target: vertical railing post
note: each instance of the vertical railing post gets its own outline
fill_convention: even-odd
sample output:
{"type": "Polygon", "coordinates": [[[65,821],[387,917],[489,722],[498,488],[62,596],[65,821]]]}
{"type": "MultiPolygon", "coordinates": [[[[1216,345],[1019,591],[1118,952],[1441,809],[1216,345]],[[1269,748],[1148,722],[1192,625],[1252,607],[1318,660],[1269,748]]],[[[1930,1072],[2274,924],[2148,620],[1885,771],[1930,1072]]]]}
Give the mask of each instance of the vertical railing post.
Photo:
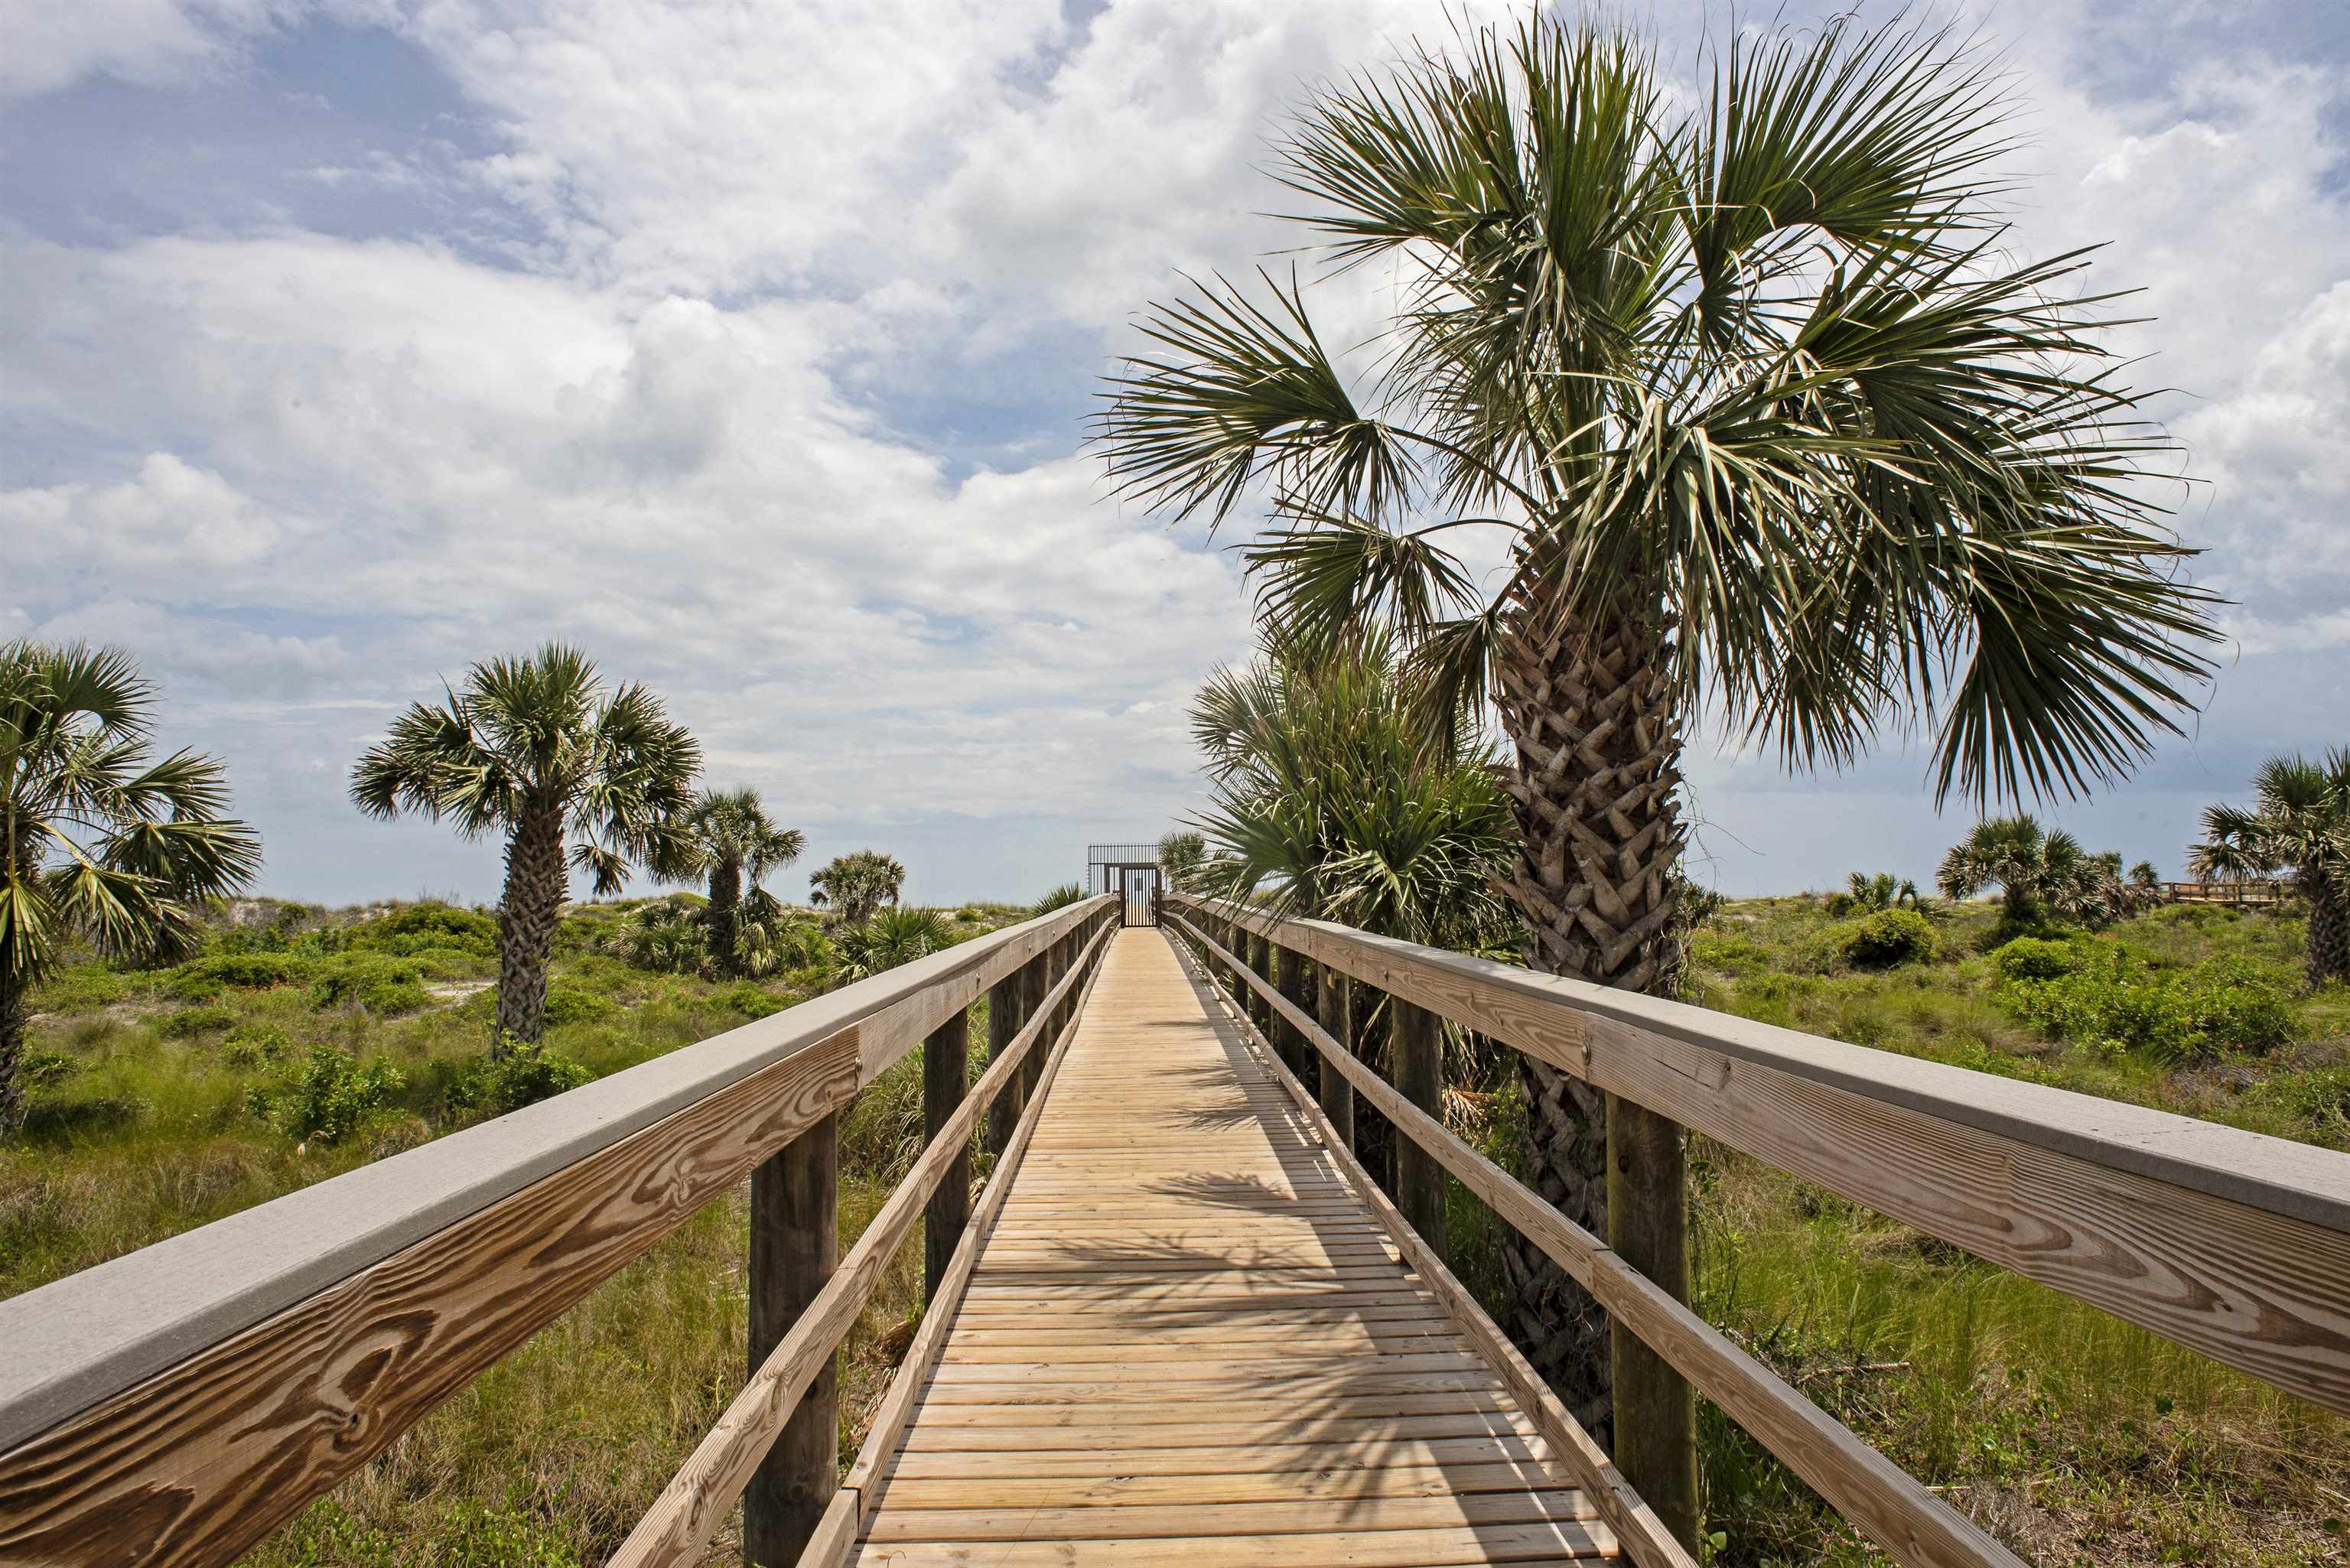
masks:
{"type": "MultiPolygon", "coordinates": [[[[1441,1037],[1436,1015],[1390,993],[1391,1058],[1397,1088],[1407,1099],[1441,1123],[1443,1119],[1441,1037]]],[[[1399,1205],[1408,1221],[1441,1258],[1446,1254],[1445,1174],[1441,1166],[1409,1137],[1396,1137],[1399,1205]]]]}
{"type": "MultiPolygon", "coordinates": [[[[988,994],[988,1027],[989,1058],[992,1064],[1005,1054],[1026,1019],[1023,971],[1016,970],[992,987],[988,994]]],[[[1000,1156],[1009,1144],[1025,1104],[1025,1072],[1014,1075],[1003,1086],[988,1110],[987,1147],[991,1153],[1000,1156]]]]}
{"type": "MultiPolygon", "coordinates": [[[[936,1139],[963,1102],[968,1087],[968,1009],[956,1011],[926,1037],[922,1044],[924,1137],[925,1146],[936,1139]]],[[[971,1158],[968,1140],[924,1207],[924,1300],[933,1300],[970,1216],[971,1158]]]]}
{"type": "MultiPolygon", "coordinates": [[[[1316,1020],[1323,1031],[1344,1050],[1351,1050],[1352,1036],[1347,978],[1326,963],[1315,965],[1317,984],[1316,1020]]],[[[1352,1084],[1316,1051],[1319,1069],[1317,1099],[1342,1142],[1349,1150],[1354,1147],[1355,1096],[1352,1084]]]]}
{"type": "MultiPolygon", "coordinates": [[[[1250,934],[1236,915],[1227,921],[1224,946],[1241,964],[1248,963],[1252,950],[1250,934]]],[[[1245,981],[1234,970],[1227,974],[1228,986],[1235,1009],[1245,1014],[1250,1014],[1249,990],[1245,981]]]]}
{"type": "MultiPolygon", "coordinates": [[[[1678,1124],[1629,1100],[1610,1095],[1607,1101],[1607,1188],[1609,1245],[1629,1264],[1681,1303],[1690,1302],[1691,1284],[1683,1129],[1678,1124]]],[[[1695,1542],[1699,1510],[1694,1390],[1685,1378],[1619,1320],[1610,1334],[1616,1463],[1678,1540],[1695,1542]]]]}
{"type": "MultiPolygon", "coordinates": [[[[1302,954],[1287,944],[1276,944],[1274,951],[1276,969],[1275,984],[1284,1000],[1303,1012],[1308,1008],[1306,961],[1302,954]]],[[[1305,1083],[1312,1066],[1308,1059],[1314,1054],[1302,1033],[1285,1017],[1277,1017],[1274,1035],[1281,1054],[1293,1074],[1305,1083]]]]}
{"type": "MultiPolygon", "coordinates": [[[[833,1274],[838,1253],[836,1116],[828,1114],[754,1169],[752,1179],[748,1272],[748,1366],[755,1372],[833,1274]]],[[[838,1438],[837,1355],[827,1360],[743,1494],[743,1561],[753,1568],[787,1568],[797,1562],[836,1491],[838,1438]]]]}
{"type": "MultiPolygon", "coordinates": [[[[1250,969],[1262,979],[1271,981],[1274,977],[1271,941],[1266,937],[1251,933],[1248,938],[1247,960],[1250,969]]],[[[1270,1038],[1274,1019],[1272,1008],[1253,987],[1247,989],[1246,1002],[1249,1014],[1262,1033],[1270,1038]]]]}

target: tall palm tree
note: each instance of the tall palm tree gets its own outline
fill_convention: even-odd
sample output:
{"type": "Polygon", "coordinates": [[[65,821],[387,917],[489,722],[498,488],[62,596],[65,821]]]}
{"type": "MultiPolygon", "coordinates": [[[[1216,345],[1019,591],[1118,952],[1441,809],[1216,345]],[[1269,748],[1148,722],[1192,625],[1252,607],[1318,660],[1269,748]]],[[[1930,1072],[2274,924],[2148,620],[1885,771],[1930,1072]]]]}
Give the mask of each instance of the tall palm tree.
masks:
{"type": "Polygon", "coordinates": [[[2255,877],[2288,873],[2310,906],[2304,950],[2307,979],[2313,989],[2331,980],[2350,983],[2350,747],[2340,747],[2315,762],[2296,754],[2273,756],[2262,763],[2254,777],[2256,805],[2249,810],[2220,804],[2208,807],[2203,815],[2205,839],[2189,849],[2190,868],[2196,876],[2255,877]]]}
{"type": "Polygon", "coordinates": [[[261,866],[260,838],[245,823],[224,816],[229,789],[218,762],[183,750],[156,761],[149,755],[156,689],[120,650],[17,641],[0,646],[0,1137],[20,1129],[27,1106],[20,1071],[28,1022],[27,992],[57,965],[67,945],[82,940],[116,957],[166,962],[191,953],[201,940],[194,909],[203,899],[231,895],[248,886],[261,866]]]}
{"type": "Polygon", "coordinates": [[[529,656],[499,658],[472,665],[462,689],[449,690],[442,705],[413,704],[356,765],[349,793],[363,813],[389,820],[408,811],[451,821],[469,838],[501,832],[506,841],[498,940],[499,970],[494,1056],[509,1038],[533,1044],[544,1037],[546,971],[555,929],[573,867],[587,874],[598,897],[619,893],[634,865],[672,866],[687,856],[681,822],[701,760],[699,744],[644,686],[629,683],[608,693],[594,663],[578,649],[551,641],[529,656]]]}
{"type": "Polygon", "coordinates": [[[871,850],[861,850],[836,857],[811,876],[811,902],[818,908],[829,909],[839,923],[851,928],[863,928],[884,906],[896,906],[906,874],[905,867],[892,857],[871,850]]]}
{"type": "Polygon", "coordinates": [[[720,975],[733,977],[744,973],[742,924],[746,916],[765,935],[781,915],[781,907],[758,886],[766,873],[794,862],[806,846],[802,830],[779,826],[767,816],[757,790],[743,787],[726,791],[705,789],[686,811],[681,825],[688,846],[686,859],[666,871],[673,879],[703,878],[709,900],[705,914],[705,940],[713,967],[720,975]]]}
{"type": "Polygon", "coordinates": [[[2022,815],[1984,819],[1947,853],[1937,875],[1940,889],[1949,898],[1964,899],[1992,885],[2002,888],[2002,930],[2028,930],[2054,920],[2095,926],[2127,911],[2131,899],[2123,884],[2121,857],[2116,851],[2092,855],[2070,832],[2044,830],[2033,815],[2022,815]]]}
{"type": "MultiPolygon", "coordinates": [[[[1276,139],[1271,165],[1336,267],[1390,267],[1401,299],[1373,355],[1335,358],[1312,323],[1302,279],[1195,286],[1144,319],[1149,343],[1108,387],[1097,434],[1122,493],[1216,525],[1265,495],[1273,524],[1250,554],[1263,614],[1294,639],[1334,640],[1370,618],[1399,626],[1433,677],[1430,711],[1440,722],[1490,693],[1515,754],[1510,786],[1523,840],[1510,890],[1528,919],[1531,966],[1650,993],[1673,985],[1682,744],[1705,705],[1800,768],[1846,763],[1887,719],[1928,718],[1939,793],[2077,792],[2126,773],[2208,673],[2209,597],[2176,580],[2183,548],[2158,528],[2137,476],[2173,449],[2137,420],[2105,348],[2100,299],[2078,292],[2085,254],[2012,262],[1989,163],[2005,146],[2009,107],[1994,66],[1967,45],[1908,24],[1736,33],[1694,98],[1669,90],[1649,48],[1629,32],[1535,15],[1510,32],[1463,27],[1456,47],[1315,89],[1276,139]],[[1489,594],[1445,543],[1471,525],[1498,530],[1507,564],[1489,594]]],[[[1578,1221],[1606,1231],[1604,1179],[1660,1194],[1680,1179],[1679,1132],[1635,1106],[1617,1105],[1618,1156],[1606,1159],[1607,1106],[1586,1084],[1527,1064],[1534,1183],[1578,1221]]],[[[1557,1270],[1533,1268],[1511,1326],[1555,1381],[1604,1385],[1608,1365],[1585,1302],[1557,1270]]],[[[1685,1246],[1616,1236],[1669,1290],[1686,1291],[1685,1246]]],[[[1636,1339],[1616,1336],[1617,1359],[1655,1371],[1636,1339]]]]}

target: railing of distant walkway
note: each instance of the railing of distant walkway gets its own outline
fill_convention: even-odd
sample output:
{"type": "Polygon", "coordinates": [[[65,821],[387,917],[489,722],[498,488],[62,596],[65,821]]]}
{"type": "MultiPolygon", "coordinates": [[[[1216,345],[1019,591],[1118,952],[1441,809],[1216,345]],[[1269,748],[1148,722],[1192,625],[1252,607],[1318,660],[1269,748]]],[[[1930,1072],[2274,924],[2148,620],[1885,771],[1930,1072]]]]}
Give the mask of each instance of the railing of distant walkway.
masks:
{"type": "MultiPolygon", "coordinates": [[[[1314,921],[1170,893],[1168,926],[1207,959],[1335,1151],[1350,1147],[1357,1096],[1397,1129],[1399,1207],[1431,1262],[1441,1262],[1446,1171],[1554,1260],[1610,1314],[1900,1563],[2020,1566],[2020,1560],[1764,1366],[1441,1125],[1440,1019],[1500,1043],[1783,1170],[2337,1412],[2350,1413],[2350,1155],[2110,1101],[1926,1062],[1314,921]],[[1347,979],[1385,993],[1390,1007],[1391,1084],[1346,1046],[1347,979]]],[[[1493,1357],[1530,1407],[1544,1395],[1522,1360],[1493,1357]]]]}
{"type": "MultiPolygon", "coordinates": [[[[837,1495],[834,1350],[920,1215],[932,1305],[951,1299],[971,1262],[971,1137],[983,1116],[999,1159],[980,1211],[999,1203],[1118,915],[1106,896],[993,933],[557,1096],[0,1303],[0,1564],[223,1564],[359,1467],[479,1374],[747,1175],[751,1178],[750,1382],[613,1561],[642,1564],[695,1560],[742,1496],[746,1548],[760,1561],[788,1565],[813,1534],[853,1521],[858,1475],[837,1495]],[[847,1255],[836,1262],[835,1113],[918,1044],[924,1051],[926,1148],[847,1255]],[[987,996],[990,1065],[968,1085],[968,1008],[987,996]]],[[[903,1378],[874,1422],[879,1442],[893,1442],[918,1379],[903,1378]]]]}

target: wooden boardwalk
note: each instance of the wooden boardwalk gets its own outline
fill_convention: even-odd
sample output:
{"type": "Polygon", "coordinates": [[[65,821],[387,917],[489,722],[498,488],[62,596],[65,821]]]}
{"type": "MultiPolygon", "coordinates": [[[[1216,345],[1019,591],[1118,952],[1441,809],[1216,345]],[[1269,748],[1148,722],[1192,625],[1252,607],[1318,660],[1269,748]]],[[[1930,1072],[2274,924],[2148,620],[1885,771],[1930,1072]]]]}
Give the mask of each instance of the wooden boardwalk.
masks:
{"type": "Polygon", "coordinates": [[[1157,929],[1119,932],[922,1394],[850,1561],[879,1568],[1272,1564],[1417,1565],[1551,1562],[1616,1555],[1615,1539],[1481,1357],[1402,1262],[1388,1238],[1157,929]]]}

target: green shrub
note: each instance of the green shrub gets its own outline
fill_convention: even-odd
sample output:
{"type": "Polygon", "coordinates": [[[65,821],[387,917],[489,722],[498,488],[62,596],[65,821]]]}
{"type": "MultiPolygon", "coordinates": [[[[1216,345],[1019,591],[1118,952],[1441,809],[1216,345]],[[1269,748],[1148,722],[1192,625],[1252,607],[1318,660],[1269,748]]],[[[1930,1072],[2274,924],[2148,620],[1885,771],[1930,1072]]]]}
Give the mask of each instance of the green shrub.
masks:
{"type": "Polygon", "coordinates": [[[750,1020],[764,1018],[795,1004],[792,998],[774,994],[754,981],[745,981],[712,993],[709,999],[712,1003],[736,1012],[750,1020]]]}
{"type": "Polygon", "coordinates": [[[349,953],[319,966],[308,993],[309,1005],[320,1010],[351,1002],[379,1015],[417,1011],[432,1000],[421,985],[422,970],[415,961],[372,953],[349,953]]]}
{"type": "Polygon", "coordinates": [[[2074,973],[2094,959],[2095,950],[2091,944],[2070,940],[2055,940],[2022,936],[2002,945],[1993,955],[1993,965],[2001,979],[2008,981],[2047,981],[2074,973]]]}
{"type": "Polygon", "coordinates": [[[495,1061],[484,1056],[469,1064],[452,1084],[447,1097],[452,1110],[485,1110],[501,1115],[588,1083],[595,1075],[583,1064],[538,1043],[525,1043],[507,1036],[504,1054],[495,1061]]]}
{"type": "Polygon", "coordinates": [[[545,1020],[549,1026],[599,1022],[616,1015],[618,1008],[611,1000],[597,992],[572,986],[550,986],[545,1003],[545,1020]]]}
{"type": "Polygon", "coordinates": [[[206,1002],[217,997],[224,989],[265,989],[291,983],[306,976],[309,967],[304,960],[285,952],[253,951],[219,953],[198,959],[172,970],[162,983],[166,992],[189,1002],[206,1002]]]}
{"type": "Polygon", "coordinates": [[[1689,955],[1691,965],[1741,978],[1762,973],[1772,966],[1773,957],[1770,950],[1750,939],[1709,930],[1694,933],[1689,942],[1689,955]]]}
{"type": "Polygon", "coordinates": [[[290,1054],[294,1043],[285,1028],[276,1024],[249,1023],[232,1029],[221,1044],[221,1056],[226,1064],[236,1067],[249,1067],[276,1064],[290,1054]]]}
{"type": "Polygon", "coordinates": [[[272,1085],[248,1091],[248,1106],[258,1117],[299,1140],[333,1144],[350,1135],[385,1105],[406,1080],[398,1067],[380,1062],[361,1065],[349,1051],[324,1043],[312,1047],[302,1064],[272,1085]]]}
{"type": "Polygon", "coordinates": [[[1933,957],[1938,946],[1932,923],[1915,910],[1893,909],[1828,925],[1814,937],[1811,949],[1814,961],[1826,966],[1842,965],[1858,969],[1879,970],[1933,957]]]}
{"type": "Polygon", "coordinates": [[[405,958],[433,950],[455,950],[480,960],[494,957],[497,926],[494,918],[436,901],[429,901],[405,907],[383,917],[351,926],[343,935],[346,950],[375,951],[405,958]]]}
{"type": "Polygon", "coordinates": [[[86,964],[61,968],[32,989],[29,998],[30,1010],[38,1012],[69,1013],[92,1011],[122,1000],[127,988],[125,976],[100,964],[86,964]]]}
{"type": "Polygon", "coordinates": [[[2123,943],[2074,944],[2080,962],[2071,971],[2045,979],[2007,979],[2000,985],[2001,997],[2016,1014],[2056,1039],[2098,1048],[2135,1050],[2166,1064],[2210,1061],[2229,1052],[2262,1053],[2293,1038],[2294,1017],[2290,992],[2271,974],[2241,959],[2221,958],[2189,969],[2162,970],[2123,943]]]}
{"type": "Polygon", "coordinates": [[[164,1017],[161,1023],[161,1032],[166,1039],[185,1039],[229,1028],[234,1023],[234,1016],[227,1009],[214,1005],[196,1005],[177,1010],[164,1017]]]}

